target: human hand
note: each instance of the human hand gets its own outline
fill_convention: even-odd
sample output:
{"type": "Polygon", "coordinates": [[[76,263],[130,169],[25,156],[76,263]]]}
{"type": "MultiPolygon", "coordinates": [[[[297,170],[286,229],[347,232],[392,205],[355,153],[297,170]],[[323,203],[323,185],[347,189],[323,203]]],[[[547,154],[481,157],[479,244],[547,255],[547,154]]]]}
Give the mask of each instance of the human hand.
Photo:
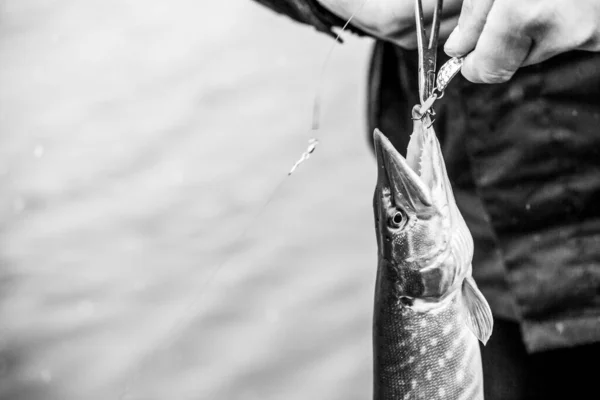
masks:
{"type": "Polygon", "coordinates": [[[451,56],[462,56],[469,53],[464,60],[462,72],[466,79],[476,83],[498,83],[508,81],[519,67],[538,63],[558,54],[572,50],[600,51],[600,0],[464,0],[457,28],[445,44],[445,52],[451,56]]]}
{"type": "MultiPolygon", "coordinates": [[[[374,36],[394,43],[404,48],[414,49],[418,46],[415,33],[415,0],[317,0],[321,5],[346,21],[356,12],[351,23],[374,36]]],[[[439,34],[439,40],[445,40],[457,24],[460,9],[462,0],[445,0],[439,34]]],[[[431,24],[433,12],[437,0],[423,0],[423,9],[425,22],[431,24]]]]}

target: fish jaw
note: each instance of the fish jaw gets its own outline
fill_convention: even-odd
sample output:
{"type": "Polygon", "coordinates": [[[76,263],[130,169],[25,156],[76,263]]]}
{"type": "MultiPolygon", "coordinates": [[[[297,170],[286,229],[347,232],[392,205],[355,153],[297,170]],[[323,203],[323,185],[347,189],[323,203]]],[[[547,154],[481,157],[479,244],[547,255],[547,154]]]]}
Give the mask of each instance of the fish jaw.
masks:
{"type": "Polygon", "coordinates": [[[432,206],[432,202],[430,190],[424,182],[420,179],[418,166],[414,163],[411,166],[408,161],[397,151],[387,137],[380,131],[377,128],[374,133],[374,144],[378,165],[378,188],[383,191],[388,191],[392,195],[394,203],[408,213],[413,214],[432,206]]]}

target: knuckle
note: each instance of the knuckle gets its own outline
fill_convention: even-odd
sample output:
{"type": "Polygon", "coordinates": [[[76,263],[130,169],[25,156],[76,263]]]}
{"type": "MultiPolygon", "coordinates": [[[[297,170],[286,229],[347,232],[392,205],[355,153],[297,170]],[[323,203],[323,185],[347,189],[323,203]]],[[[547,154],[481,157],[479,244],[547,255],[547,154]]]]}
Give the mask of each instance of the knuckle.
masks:
{"type": "Polygon", "coordinates": [[[514,74],[514,71],[510,71],[503,69],[498,69],[494,70],[482,70],[478,71],[477,78],[481,83],[485,83],[492,84],[502,83],[506,82],[511,79],[514,74]]]}
{"type": "Polygon", "coordinates": [[[519,6],[514,6],[511,11],[509,19],[521,34],[528,37],[535,38],[543,36],[548,30],[552,22],[555,18],[553,16],[554,10],[542,1],[536,0],[532,1],[529,1],[519,6]]]}
{"type": "Polygon", "coordinates": [[[572,42],[570,47],[572,47],[575,49],[585,50],[589,50],[593,51],[598,50],[599,46],[599,36],[598,28],[595,22],[590,21],[586,20],[582,20],[577,26],[571,37],[572,42]]]}
{"type": "Polygon", "coordinates": [[[464,77],[468,80],[474,83],[480,83],[493,84],[502,83],[506,82],[511,79],[515,72],[502,68],[497,68],[483,67],[479,66],[479,67],[463,68],[462,72],[464,77]]]}

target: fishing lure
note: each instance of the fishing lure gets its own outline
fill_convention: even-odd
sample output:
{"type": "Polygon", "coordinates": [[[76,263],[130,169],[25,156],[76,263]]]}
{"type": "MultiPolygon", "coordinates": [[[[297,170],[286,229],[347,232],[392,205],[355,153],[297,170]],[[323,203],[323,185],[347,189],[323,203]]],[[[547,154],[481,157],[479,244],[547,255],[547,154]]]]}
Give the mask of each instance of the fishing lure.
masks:
{"type": "Polygon", "coordinates": [[[309,143],[306,151],[303,152],[299,160],[293,165],[291,169],[288,173],[288,176],[292,174],[301,163],[307,160],[314,151],[319,142],[316,138],[312,138],[307,142],[309,143]]]}

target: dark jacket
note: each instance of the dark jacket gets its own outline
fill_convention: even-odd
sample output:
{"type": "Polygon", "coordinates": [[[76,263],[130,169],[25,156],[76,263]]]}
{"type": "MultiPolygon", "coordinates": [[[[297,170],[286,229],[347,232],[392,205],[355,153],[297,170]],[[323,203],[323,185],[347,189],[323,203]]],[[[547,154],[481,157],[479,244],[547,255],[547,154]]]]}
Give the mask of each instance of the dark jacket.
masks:
{"type": "MultiPolygon", "coordinates": [[[[600,53],[570,52],[536,65],[520,69],[509,83],[494,85],[475,85],[458,76],[447,88],[445,96],[435,104],[437,116],[435,124],[459,207],[475,239],[473,274],[489,302],[496,317],[519,321],[525,345],[530,352],[600,342],[600,53]]],[[[378,40],[373,51],[368,80],[368,136],[378,126],[401,152],[406,150],[412,128],[411,109],[418,102],[417,73],[417,54],[378,40]]],[[[344,23],[311,0],[258,1],[272,8],[293,10],[289,15],[322,31],[331,32],[331,26],[340,26],[344,23]]],[[[440,51],[438,66],[448,58],[440,51]]]]}

